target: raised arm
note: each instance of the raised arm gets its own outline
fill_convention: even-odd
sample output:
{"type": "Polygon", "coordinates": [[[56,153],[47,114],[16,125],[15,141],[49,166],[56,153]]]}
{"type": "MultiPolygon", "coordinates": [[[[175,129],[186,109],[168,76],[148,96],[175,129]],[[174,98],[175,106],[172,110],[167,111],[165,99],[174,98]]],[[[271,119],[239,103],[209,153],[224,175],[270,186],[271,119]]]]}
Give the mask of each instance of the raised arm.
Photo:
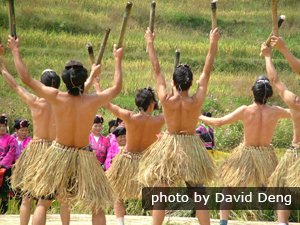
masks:
{"type": "Polygon", "coordinates": [[[11,50],[14,60],[14,61],[17,71],[21,78],[22,82],[32,89],[37,95],[46,99],[50,102],[55,102],[56,97],[59,91],[57,89],[45,86],[40,82],[32,78],[28,71],[27,67],[26,66],[21,57],[19,50],[19,41],[17,38],[16,41],[13,37],[9,36],[8,43],[8,45],[11,50]]]}
{"type": "Polygon", "coordinates": [[[268,47],[264,44],[262,44],[261,50],[261,54],[265,57],[266,67],[268,77],[270,80],[272,84],[276,89],[283,100],[290,108],[298,107],[300,107],[296,105],[299,104],[297,100],[297,96],[287,89],[284,83],[280,81],[278,77],[277,72],[273,64],[271,56],[271,48],[268,47]]]}
{"type": "Polygon", "coordinates": [[[158,97],[162,103],[167,97],[166,84],[165,79],[162,74],[161,71],[160,66],[156,53],[154,46],[154,40],[155,36],[154,33],[152,33],[149,27],[148,27],[145,34],[145,39],[146,39],[149,56],[154,72],[156,83],[158,97]]]}
{"type": "Polygon", "coordinates": [[[35,102],[39,99],[34,95],[29,92],[24,88],[17,84],[16,80],[12,77],[12,75],[8,72],[6,68],[2,62],[0,62],[1,64],[1,73],[3,77],[6,81],[11,89],[13,89],[20,97],[24,102],[30,106],[34,106],[35,102]]]}
{"type": "Polygon", "coordinates": [[[130,117],[132,113],[131,111],[124,109],[118,106],[111,103],[109,103],[103,106],[103,107],[108,110],[112,112],[115,116],[123,120],[123,121],[127,121],[130,117]]]}
{"type": "Polygon", "coordinates": [[[202,100],[205,98],[208,86],[208,83],[210,78],[210,74],[213,66],[214,60],[218,50],[218,43],[220,36],[219,31],[218,33],[218,28],[215,29],[210,31],[210,44],[207,56],[206,57],[206,58],[203,70],[201,75],[200,76],[198,82],[197,80],[198,85],[198,89],[195,95],[196,98],[200,100],[202,100]]]}
{"type": "Polygon", "coordinates": [[[285,58],[288,62],[293,71],[299,74],[300,76],[300,60],[295,57],[290,51],[281,37],[272,36],[271,41],[271,46],[273,47],[280,52],[282,53],[285,58]]]}
{"type": "MultiPolygon", "coordinates": [[[[113,52],[115,60],[115,70],[113,86],[102,91],[101,92],[100,87],[96,88],[95,83],[94,84],[95,89],[96,89],[96,95],[94,95],[96,99],[96,104],[104,105],[108,103],[115,97],[118,95],[122,88],[122,64],[123,52],[123,48],[116,49],[116,45],[114,45],[114,50],[113,52]]],[[[91,73],[97,72],[96,73],[100,74],[100,65],[94,65],[93,64],[91,73]]],[[[98,79],[94,79],[94,81],[98,79]]]]}
{"type": "Polygon", "coordinates": [[[100,68],[100,74],[98,73],[93,72],[96,70],[91,70],[91,72],[88,78],[85,83],[84,93],[88,93],[89,91],[89,90],[94,83],[96,79],[97,80],[100,78],[98,78],[101,73],[101,66],[100,68]]]}
{"type": "Polygon", "coordinates": [[[199,120],[203,121],[206,124],[212,126],[222,126],[227,124],[231,124],[239,120],[243,120],[243,115],[244,111],[246,108],[246,106],[241,106],[231,113],[225,116],[220,118],[216,118],[208,117],[201,115],[199,118],[199,120]]]}

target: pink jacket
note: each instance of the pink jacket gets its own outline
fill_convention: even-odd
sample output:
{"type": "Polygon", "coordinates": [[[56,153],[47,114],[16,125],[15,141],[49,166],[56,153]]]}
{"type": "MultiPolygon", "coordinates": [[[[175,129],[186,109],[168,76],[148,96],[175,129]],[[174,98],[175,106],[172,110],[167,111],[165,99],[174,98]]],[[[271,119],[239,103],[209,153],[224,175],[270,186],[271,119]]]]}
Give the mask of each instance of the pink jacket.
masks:
{"type": "Polygon", "coordinates": [[[16,139],[9,135],[10,134],[6,134],[0,137],[0,166],[4,167],[8,169],[11,168],[12,165],[15,160],[15,156],[17,147],[17,143],[16,139]]]}
{"type": "Polygon", "coordinates": [[[32,139],[32,138],[28,136],[29,137],[27,137],[19,143],[17,140],[17,137],[16,139],[17,143],[17,147],[15,157],[15,162],[18,159],[23,151],[27,146],[32,139]]]}
{"type": "Polygon", "coordinates": [[[106,137],[102,135],[100,136],[98,141],[97,142],[93,134],[91,133],[89,136],[89,142],[91,146],[91,147],[95,153],[97,158],[101,165],[103,165],[105,162],[107,156],[107,152],[110,145],[109,141],[106,137]]]}
{"type": "Polygon", "coordinates": [[[110,168],[111,164],[111,163],[113,159],[120,151],[120,149],[115,136],[114,134],[110,134],[106,137],[109,139],[110,143],[110,147],[108,149],[107,155],[104,165],[104,169],[107,170],[110,168]]]}

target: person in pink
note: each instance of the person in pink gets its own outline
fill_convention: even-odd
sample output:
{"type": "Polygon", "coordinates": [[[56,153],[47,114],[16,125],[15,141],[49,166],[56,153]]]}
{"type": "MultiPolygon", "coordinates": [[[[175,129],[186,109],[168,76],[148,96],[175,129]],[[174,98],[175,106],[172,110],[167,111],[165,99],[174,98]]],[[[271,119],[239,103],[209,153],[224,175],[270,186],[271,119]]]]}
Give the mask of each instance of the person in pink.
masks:
{"type": "Polygon", "coordinates": [[[16,131],[16,138],[18,145],[15,155],[15,161],[18,159],[23,151],[27,146],[32,139],[29,135],[29,130],[28,128],[30,124],[29,121],[25,120],[21,120],[17,119],[18,120],[15,120],[14,128],[16,131]]]}
{"type": "Polygon", "coordinates": [[[9,178],[11,174],[11,168],[15,158],[15,155],[17,147],[17,143],[15,139],[7,133],[7,118],[3,113],[0,117],[0,193],[1,203],[0,207],[1,211],[0,210],[1,214],[5,214],[8,209],[8,204],[9,182],[9,178]]]}
{"type": "Polygon", "coordinates": [[[104,120],[102,116],[100,115],[96,115],[92,128],[91,133],[89,136],[89,142],[91,147],[95,153],[97,158],[100,163],[100,164],[104,169],[104,164],[106,159],[107,153],[107,151],[110,145],[109,141],[105,136],[101,134],[104,120]]]}
{"type": "Polygon", "coordinates": [[[118,126],[110,135],[110,147],[108,150],[106,159],[105,164],[105,169],[106,171],[109,169],[114,158],[120,151],[120,147],[121,148],[126,145],[126,131],[125,127],[121,126],[118,126]]]}

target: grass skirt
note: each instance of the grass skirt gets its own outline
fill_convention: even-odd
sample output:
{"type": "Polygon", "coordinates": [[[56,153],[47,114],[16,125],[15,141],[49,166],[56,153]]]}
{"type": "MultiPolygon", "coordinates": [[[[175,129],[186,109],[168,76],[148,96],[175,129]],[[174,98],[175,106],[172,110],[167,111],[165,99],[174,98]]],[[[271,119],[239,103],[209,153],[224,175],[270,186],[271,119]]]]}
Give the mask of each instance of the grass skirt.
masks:
{"type": "Polygon", "coordinates": [[[13,189],[22,192],[23,187],[25,183],[29,182],[32,178],[27,175],[31,170],[35,170],[37,164],[40,160],[45,150],[51,145],[52,141],[47,140],[43,139],[32,139],[26,148],[22,153],[20,157],[13,166],[12,171],[11,184],[13,189]]]}
{"type": "Polygon", "coordinates": [[[286,180],[288,169],[292,167],[292,166],[300,156],[300,149],[298,149],[291,147],[291,148],[287,150],[285,154],[280,161],[274,172],[271,176],[269,180],[269,187],[285,187],[286,185],[286,180]]]}
{"type": "Polygon", "coordinates": [[[116,196],[122,200],[135,199],[139,199],[141,196],[141,192],[142,188],[141,184],[137,181],[136,176],[138,172],[139,168],[139,162],[141,158],[143,153],[134,153],[126,151],[123,151],[117,155],[113,160],[112,164],[108,171],[106,172],[107,176],[116,196]]]}
{"type": "Polygon", "coordinates": [[[24,190],[30,193],[37,198],[46,197],[54,195],[58,198],[69,204],[70,207],[78,207],[96,212],[100,209],[104,209],[112,205],[113,201],[113,192],[104,173],[104,172],[97,159],[94,152],[90,151],[85,148],[81,149],[62,145],[54,141],[53,143],[45,152],[34,172],[35,174],[30,182],[24,185],[24,190]]]}
{"type": "MultiPolygon", "coordinates": [[[[300,156],[298,156],[297,160],[294,163],[288,170],[287,175],[288,173],[286,180],[286,186],[295,188],[299,188],[300,186],[300,156]]],[[[300,148],[300,143],[298,143],[296,148],[299,155],[300,148]]]]}
{"type": "Polygon", "coordinates": [[[215,166],[204,145],[198,135],[172,134],[164,133],[161,138],[151,145],[145,152],[140,162],[138,177],[139,181],[146,186],[159,186],[164,185],[173,186],[180,185],[184,182],[195,184],[203,184],[207,183],[213,179],[215,172],[215,166]]]}
{"type": "Polygon", "coordinates": [[[241,144],[236,148],[235,148],[228,159],[224,161],[221,166],[219,172],[222,179],[222,186],[227,187],[259,187],[266,186],[268,182],[268,179],[277,166],[278,162],[275,152],[273,147],[261,147],[245,146],[241,144]]]}

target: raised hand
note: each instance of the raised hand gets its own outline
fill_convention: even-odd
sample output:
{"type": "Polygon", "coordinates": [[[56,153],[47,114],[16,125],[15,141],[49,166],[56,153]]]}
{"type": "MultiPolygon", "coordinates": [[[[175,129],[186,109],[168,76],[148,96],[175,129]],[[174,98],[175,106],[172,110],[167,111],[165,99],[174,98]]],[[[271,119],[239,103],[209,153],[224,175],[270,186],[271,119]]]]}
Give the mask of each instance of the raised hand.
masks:
{"type": "Polygon", "coordinates": [[[285,50],[286,48],[287,50],[287,46],[286,46],[284,41],[283,41],[282,37],[278,37],[273,35],[271,38],[271,46],[277,50],[281,52],[285,50]]]}
{"type": "Polygon", "coordinates": [[[10,35],[8,37],[8,46],[12,52],[17,51],[19,51],[19,40],[18,38],[16,39],[10,35]]]}
{"type": "Polygon", "coordinates": [[[115,58],[115,60],[122,60],[123,56],[123,52],[124,54],[123,49],[124,48],[118,48],[117,50],[117,46],[118,45],[114,44],[113,54],[115,58]]]}
{"type": "Polygon", "coordinates": [[[220,34],[218,30],[218,28],[214,28],[216,29],[210,31],[210,42],[211,44],[218,43],[218,42],[220,38],[220,34]]]}
{"type": "Polygon", "coordinates": [[[261,49],[260,56],[266,57],[270,57],[272,52],[272,49],[265,44],[267,43],[263,43],[261,46],[261,49]]]}
{"type": "Polygon", "coordinates": [[[155,38],[155,33],[152,33],[149,27],[147,27],[147,29],[145,33],[145,39],[147,43],[153,43],[155,38]]]}

